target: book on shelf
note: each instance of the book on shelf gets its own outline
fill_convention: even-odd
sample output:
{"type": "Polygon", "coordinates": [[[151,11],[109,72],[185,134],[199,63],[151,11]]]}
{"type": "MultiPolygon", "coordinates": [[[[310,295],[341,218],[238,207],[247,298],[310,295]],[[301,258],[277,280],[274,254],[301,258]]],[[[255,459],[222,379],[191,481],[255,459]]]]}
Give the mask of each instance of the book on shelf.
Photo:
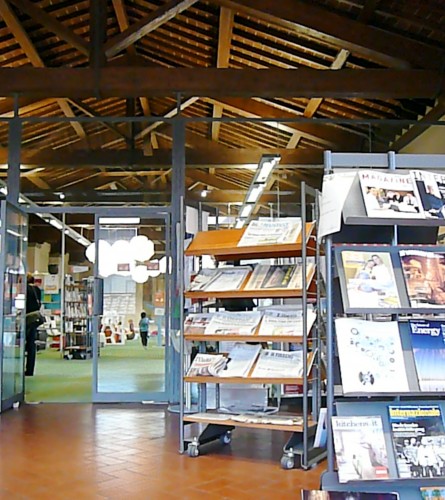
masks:
{"type": "Polygon", "coordinates": [[[188,370],[187,375],[191,377],[196,376],[213,376],[217,377],[220,373],[225,367],[227,362],[227,358],[225,356],[217,354],[208,354],[198,353],[193,360],[193,361],[188,370]]]}
{"type": "Polygon", "coordinates": [[[238,290],[241,286],[252,269],[248,266],[241,266],[239,267],[225,267],[214,269],[204,269],[200,270],[191,283],[188,291],[207,291],[211,292],[234,291],[238,290]]]}
{"type": "MultiPolygon", "coordinates": [[[[303,336],[303,312],[301,309],[285,308],[276,309],[272,307],[264,311],[260,326],[258,332],[258,336],[303,336]]],[[[313,308],[307,308],[307,330],[306,332],[308,335],[316,319],[316,314],[313,308]]]]}
{"type": "Polygon", "coordinates": [[[255,220],[250,222],[238,243],[237,247],[284,244],[289,244],[296,243],[297,238],[301,231],[302,223],[300,218],[293,218],[282,218],[270,220],[255,220]]]}
{"type": "Polygon", "coordinates": [[[217,374],[221,377],[247,377],[261,350],[261,344],[252,344],[236,343],[227,356],[227,362],[225,368],[217,374]]]}
{"type": "MultiPolygon", "coordinates": [[[[299,264],[271,265],[262,265],[260,264],[256,266],[248,282],[245,287],[246,290],[261,290],[268,289],[272,290],[293,289],[302,289],[302,274],[303,268],[300,262],[299,264]]],[[[306,275],[309,282],[315,268],[313,262],[307,262],[306,271],[306,275]]]]}
{"type": "Polygon", "coordinates": [[[420,478],[424,479],[441,477],[445,477],[445,429],[440,405],[390,405],[388,409],[391,434],[399,478],[420,478]]]}
{"type": "Polygon", "coordinates": [[[423,213],[424,217],[428,219],[444,219],[445,213],[444,209],[445,203],[445,176],[441,174],[432,172],[424,171],[414,170],[410,172],[414,182],[416,194],[421,201],[423,213]]]}
{"type": "Polygon", "coordinates": [[[314,439],[313,448],[322,448],[326,446],[327,440],[327,408],[320,408],[316,431],[314,439]]]}
{"type": "Polygon", "coordinates": [[[341,250],[341,257],[342,270],[344,277],[344,286],[347,288],[341,292],[345,295],[350,308],[361,308],[365,309],[370,308],[393,308],[400,307],[401,304],[390,253],[388,252],[369,250],[341,250]]]}
{"type": "Polygon", "coordinates": [[[411,307],[419,307],[432,308],[439,307],[443,308],[445,304],[445,274],[444,270],[445,262],[445,254],[443,253],[409,249],[399,251],[407,291],[411,307]]]}
{"type": "Polygon", "coordinates": [[[396,493],[378,493],[356,492],[344,492],[320,490],[302,490],[302,500],[398,500],[400,496],[396,493]]]}
{"type": "Polygon", "coordinates": [[[382,393],[389,392],[394,393],[410,391],[397,321],[368,321],[355,318],[336,318],[335,327],[343,390],[344,394],[353,393],[382,393]]]}
{"type": "Polygon", "coordinates": [[[250,335],[254,334],[261,320],[262,313],[257,311],[246,311],[244,312],[218,312],[214,313],[205,329],[205,334],[212,335],[250,335]]]}
{"type": "Polygon", "coordinates": [[[409,326],[411,337],[411,342],[420,390],[428,392],[445,392],[445,323],[440,321],[420,320],[409,320],[409,326]]]}
{"type": "Polygon", "coordinates": [[[424,218],[421,202],[417,195],[412,177],[408,174],[385,173],[372,170],[359,171],[359,178],[365,206],[368,217],[385,218],[407,218],[418,219],[424,218]]]}
{"type": "Polygon", "coordinates": [[[204,334],[205,330],[209,323],[214,313],[197,313],[193,314],[189,314],[186,318],[184,324],[184,334],[204,334]]]}
{"type": "Polygon", "coordinates": [[[443,486],[421,487],[420,486],[420,491],[422,500],[445,500],[445,483],[443,486]]]}
{"type": "Polygon", "coordinates": [[[381,416],[351,416],[349,417],[332,417],[332,426],[335,452],[338,469],[338,474],[340,483],[358,480],[380,480],[389,478],[388,458],[381,416]]]}
{"type": "Polygon", "coordinates": [[[294,351],[268,350],[262,350],[259,356],[251,376],[255,378],[298,378],[302,377],[303,371],[303,354],[302,350],[294,351]]]}

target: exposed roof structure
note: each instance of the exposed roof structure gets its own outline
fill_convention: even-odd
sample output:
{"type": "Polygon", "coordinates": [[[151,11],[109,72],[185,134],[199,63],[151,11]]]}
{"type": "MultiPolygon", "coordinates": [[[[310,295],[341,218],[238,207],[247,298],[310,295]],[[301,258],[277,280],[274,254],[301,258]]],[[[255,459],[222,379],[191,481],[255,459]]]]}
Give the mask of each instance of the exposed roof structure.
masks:
{"type": "MultiPolygon", "coordinates": [[[[228,203],[242,201],[254,173],[248,165],[256,164],[263,153],[279,152],[282,162],[261,200],[260,209],[267,210],[267,203],[276,199],[276,190],[291,198],[301,178],[316,186],[320,180],[320,171],[310,167],[322,163],[322,150],[355,151],[375,151],[398,150],[423,130],[422,126],[408,126],[410,121],[426,122],[437,120],[445,113],[445,104],[441,97],[444,89],[445,3],[439,0],[198,0],[0,0],[0,96],[0,117],[12,118],[15,92],[19,95],[20,115],[24,118],[52,118],[87,117],[95,121],[71,122],[24,121],[22,133],[22,191],[39,202],[58,200],[57,193],[64,192],[68,203],[102,202],[107,203],[167,203],[171,174],[172,120],[177,114],[177,92],[182,96],[181,115],[188,119],[186,135],[187,163],[186,181],[188,198],[198,200],[203,189],[210,190],[205,202],[218,204],[224,213],[228,203]],[[102,117],[139,117],[138,123],[104,122],[102,117]],[[157,117],[160,121],[141,121],[142,117],[157,117]],[[211,123],[211,117],[225,119],[211,123]]],[[[8,122],[0,122],[1,163],[7,163],[8,122]]]]}

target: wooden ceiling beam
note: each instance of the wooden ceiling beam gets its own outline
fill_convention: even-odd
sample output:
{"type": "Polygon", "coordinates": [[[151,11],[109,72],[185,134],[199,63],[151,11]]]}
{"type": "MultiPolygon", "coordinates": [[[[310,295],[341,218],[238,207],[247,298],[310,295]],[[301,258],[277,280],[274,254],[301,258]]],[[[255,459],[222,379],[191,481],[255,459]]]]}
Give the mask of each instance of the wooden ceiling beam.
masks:
{"type": "MultiPolygon", "coordinates": [[[[37,100],[32,98],[19,98],[18,107],[19,105],[19,114],[30,113],[46,106],[54,103],[54,98],[42,99],[37,100]]],[[[0,104],[0,118],[12,118],[14,115],[14,98],[5,98],[0,104]]]]}
{"type": "MultiPolygon", "coordinates": [[[[172,160],[171,150],[155,150],[152,156],[144,156],[140,150],[50,150],[28,149],[24,148],[21,153],[21,163],[25,166],[42,166],[46,168],[69,167],[99,168],[97,167],[112,168],[124,167],[130,171],[144,168],[153,168],[157,170],[171,168],[172,160]]],[[[302,151],[298,151],[283,149],[236,149],[222,148],[214,151],[193,149],[187,150],[187,167],[211,167],[220,168],[250,165],[257,165],[263,153],[282,155],[280,165],[323,165],[323,151],[316,149],[309,149],[302,151]]],[[[8,152],[5,148],[0,150],[0,164],[7,165],[8,159],[8,152]]]]}
{"type": "MultiPolygon", "coordinates": [[[[221,7],[220,10],[217,55],[217,68],[227,68],[229,65],[231,45],[231,41],[233,32],[234,18],[234,11],[225,7],[221,7]]],[[[218,140],[221,122],[216,121],[211,123],[211,135],[213,142],[218,140]]],[[[223,110],[219,104],[213,104],[213,118],[221,118],[223,110]]]]}
{"type": "Polygon", "coordinates": [[[275,98],[279,97],[382,98],[434,98],[445,91],[445,83],[440,72],[432,70],[344,69],[337,71],[316,70],[308,68],[288,69],[275,68],[271,69],[195,68],[131,67],[106,67],[97,72],[90,68],[32,68],[24,66],[16,68],[0,68],[0,98],[16,95],[39,98],[56,97],[87,98],[100,94],[102,98],[112,97],[169,96],[181,92],[184,96],[209,97],[234,96],[253,97],[258,96],[275,98]]]}
{"type": "Polygon", "coordinates": [[[410,66],[422,68],[440,68],[442,53],[440,48],[429,45],[401,35],[386,31],[346,17],[336,13],[331,10],[317,6],[313,3],[294,0],[211,0],[213,2],[262,19],[302,32],[309,36],[319,37],[321,33],[324,39],[334,44],[339,48],[346,48],[352,52],[389,67],[404,68],[410,66]]]}
{"type": "Polygon", "coordinates": [[[188,169],[185,175],[192,180],[217,189],[222,190],[239,190],[240,186],[235,179],[233,181],[231,180],[221,178],[216,175],[212,175],[197,169],[188,169]]]}
{"type": "Polygon", "coordinates": [[[28,0],[7,0],[17,7],[21,11],[52,33],[56,34],[59,38],[71,46],[75,48],[81,53],[88,56],[89,52],[88,43],[81,37],[65,26],[53,16],[47,13],[42,7],[38,7],[33,3],[28,0]]]}
{"type": "Polygon", "coordinates": [[[130,26],[124,31],[109,40],[105,46],[105,53],[107,57],[113,57],[148,34],[172,19],[185,10],[197,2],[197,0],[170,0],[164,5],[160,7],[141,20],[130,26]]]}

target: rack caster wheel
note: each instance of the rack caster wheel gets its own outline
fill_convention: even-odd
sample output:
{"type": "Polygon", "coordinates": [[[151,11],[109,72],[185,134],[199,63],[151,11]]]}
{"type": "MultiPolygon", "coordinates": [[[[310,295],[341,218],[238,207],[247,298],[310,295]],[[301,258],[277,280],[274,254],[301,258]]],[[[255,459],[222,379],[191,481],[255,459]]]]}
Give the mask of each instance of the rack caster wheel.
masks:
{"type": "Polygon", "coordinates": [[[221,435],[219,439],[220,439],[221,444],[225,445],[229,445],[230,444],[232,440],[232,436],[230,431],[227,431],[227,432],[221,435]]]}
{"type": "Polygon", "coordinates": [[[191,442],[188,446],[187,451],[189,457],[194,458],[198,457],[199,455],[199,449],[197,445],[192,443],[191,442]]]}
{"type": "Polygon", "coordinates": [[[290,470],[294,468],[295,466],[295,461],[293,457],[292,456],[284,455],[283,456],[281,459],[281,467],[285,470],[290,470]]]}

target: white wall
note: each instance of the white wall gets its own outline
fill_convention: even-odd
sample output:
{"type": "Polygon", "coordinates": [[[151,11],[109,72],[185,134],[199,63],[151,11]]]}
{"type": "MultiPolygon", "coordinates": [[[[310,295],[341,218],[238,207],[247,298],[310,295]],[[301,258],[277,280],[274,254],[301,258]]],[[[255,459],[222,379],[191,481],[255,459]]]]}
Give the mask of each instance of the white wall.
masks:
{"type": "MultiPolygon", "coordinates": [[[[418,154],[445,154],[445,125],[443,126],[431,126],[429,128],[401,150],[400,151],[401,153],[418,154]]],[[[441,121],[445,121],[445,115],[439,120],[441,121]]]]}

